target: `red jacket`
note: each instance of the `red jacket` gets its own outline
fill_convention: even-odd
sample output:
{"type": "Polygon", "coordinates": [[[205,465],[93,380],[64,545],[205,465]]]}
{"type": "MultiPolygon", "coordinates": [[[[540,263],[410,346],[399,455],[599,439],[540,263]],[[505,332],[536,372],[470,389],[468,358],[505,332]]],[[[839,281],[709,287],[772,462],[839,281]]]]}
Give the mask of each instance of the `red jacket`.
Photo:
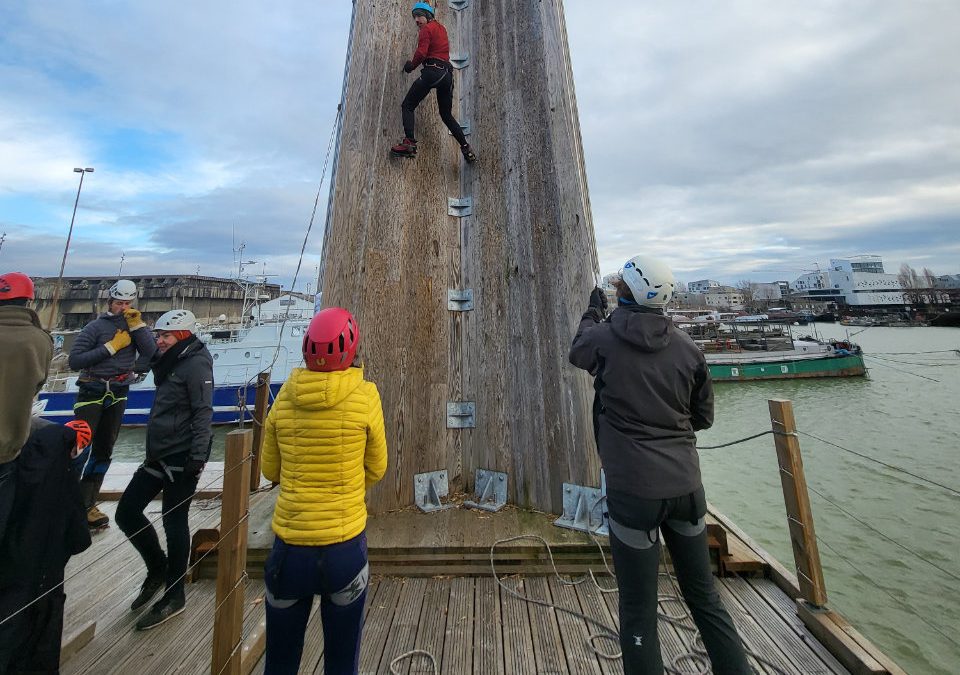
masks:
{"type": "Polygon", "coordinates": [[[413,67],[417,67],[426,59],[437,59],[449,62],[449,42],[446,30],[438,21],[434,20],[428,22],[419,29],[418,45],[411,61],[413,67]]]}

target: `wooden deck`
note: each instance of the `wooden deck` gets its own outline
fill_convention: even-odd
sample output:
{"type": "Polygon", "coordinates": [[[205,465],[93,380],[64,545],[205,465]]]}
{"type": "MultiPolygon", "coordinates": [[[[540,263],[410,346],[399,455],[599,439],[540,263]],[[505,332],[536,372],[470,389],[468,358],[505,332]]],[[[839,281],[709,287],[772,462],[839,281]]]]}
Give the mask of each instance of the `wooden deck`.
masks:
{"type": "MultiPolygon", "coordinates": [[[[373,577],[368,595],[361,658],[361,673],[388,673],[391,660],[410,649],[427,649],[436,656],[442,673],[504,673],[621,673],[620,662],[601,659],[591,651],[586,639],[598,629],[578,618],[523,602],[499,587],[492,576],[385,576],[378,573],[378,562],[372,562],[373,577]]],[[[62,673],[204,673],[209,671],[214,604],[215,583],[207,579],[187,586],[187,611],[175,620],[144,634],[132,630],[138,614],[128,611],[144,575],[141,561],[116,527],[96,537],[90,550],[72,560],[67,573],[83,570],[66,584],[67,608],[64,636],[68,639],[96,620],[95,637],[64,661],[62,673]]],[[[749,649],[789,674],[847,672],[799,621],[794,602],[767,577],[742,578],[737,576],[719,579],[720,591],[749,649]]],[[[580,612],[617,629],[617,594],[603,594],[589,581],[573,587],[562,584],[552,575],[510,576],[505,582],[530,597],[548,601],[580,612]]],[[[405,534],[388,519],[371,521],[370,540],[404,543],[405,537],[426,536],[436,549],[443,549],[445,532],[456,539],[457,529],[448,525],[465,518],[475,523],[491,522],[491,536],[509,536],[494,516],[451,510],[444,515],[409,513],[400,517],[417,526],[405,534]],[[437,527],[445,517],[448,527],[437,527]]],[[[316,603],[308,631],[301,673],[322,672],[323,637],[316,603]]],[[[664,658],[668,661],[690,651],[694,633],[661,620],[660,631],[664,658]]],[[[247,586],[244,635],[249,635],[264,617],[262,581],[251,579],[247,586]]],[[[218,502],[198,502],[191,511],[191,529],[216,526],[219,519],[218,502]]],[[[402,663],[399,673],[431,673],[429,661],[420,657],[402,663]]],[[[549,516],[519,512],[506,518],[529,527],[531,516],[549,523],[549,516]]],[[[553,541],[560,546],[583,536],[554,528],[553,541]]],[[[754,664],[760,674],[779,671],[755,660],[754,664]]],[[[681,608],[671,601],[660,608],[674,614],[681,608]]],[[[661,577],[662,593],[673,593],[666,577],[661,577]]],[[[255,495],[251,514],[267,495],[255,495]]],[[[597,576],[604,587],[613,581],[605,574],[597,576]]],[[[148,510],[148,516],[160,512],[157,501],[148,510]]],[[[256,524],[251,521],[251,545],[256,538],[256,524]]],[[[252,672],[263,672],[262,659],[252,672]]],[[[682,622],[692,629],[689,617],[682,622]]],[[[103,508],[112,513],[112,503],[103,508]]],[[[264,542],[270,535],[260,532],[264,542]]]]}

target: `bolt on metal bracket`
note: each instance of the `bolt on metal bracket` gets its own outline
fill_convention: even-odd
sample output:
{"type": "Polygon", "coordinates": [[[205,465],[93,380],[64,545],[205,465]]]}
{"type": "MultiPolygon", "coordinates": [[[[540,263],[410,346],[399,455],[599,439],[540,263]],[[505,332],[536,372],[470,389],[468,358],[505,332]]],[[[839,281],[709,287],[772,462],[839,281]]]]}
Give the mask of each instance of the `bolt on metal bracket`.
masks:
{"type": "Polygon", "coordinates": [[[427,513],[449,509],[455,505],[442,503],[441,499],[448,496],[449,490],[447,475],[445,470],[414,474],[415,503],[420,510],[427,513]]]}
{"type": "Polygon", "coordinates": [[[469,6],[469,0],[448,0],[449,7],[457,11],[462,10],[469,6]]]}
{"type": "Polygon", "coordinates": [[[450,197],[448,200],[448,215],[456,217],[463,217],[472,215],[472,197],[456,198],[450,197]]]}
{"type": "Polygon", "coordinates": [[[475,476],[474,499],[465,501],[463,506],[494,512],[498,511],[506,504],[507,496],[507,477],[506,473],[482,469],[476,469],[475,476]]]}
{"type": "Polygon", "coordinates": [[[469,64],[469,55],[460,53],[454,53],[450,55],[450,62],[454,68],[458,70],[466,68],[469,64]]]}
{"type": "MultiPolygon", "coordinates": [[[[459,125],[465,137],[466,136],[470,135],[471,131],[471,126],[469,122],[460,122],[459,125]]],[[[452,135],[452,132],[448,131],[448,135],[452,135]]]]}
{"type": "Polygon", "coordinates": [[[446,424],[447,428],[475,428],[475,418],[476,406],[475,402],[469,401],[451,401],[447,403],[447,420],[446,424]]]}
{"type": "Polygon", "coordinates": [[[474,309],[474,298],[472,289],[448,289],[448,310],[453,311],[469,311],[474,309]]]}
{"type": "Polygon", "coordinates": [[[563,483],[563,515],[553,523],[561,527],[603,535],[608,535],[608,529],[603,514],[602,489],[567,483],[563,483]]]}

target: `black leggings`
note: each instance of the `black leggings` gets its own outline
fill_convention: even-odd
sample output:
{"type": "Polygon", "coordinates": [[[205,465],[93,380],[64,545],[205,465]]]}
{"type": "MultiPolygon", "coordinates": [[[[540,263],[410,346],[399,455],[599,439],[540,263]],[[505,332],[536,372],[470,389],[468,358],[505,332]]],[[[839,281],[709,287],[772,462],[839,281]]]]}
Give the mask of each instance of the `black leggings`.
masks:
{"type": "Polygon", "coordinates": [[[166,537],[167,555],[166,596],[183,595],[184,579],[188,564],[190,548],[189,513],[190,504],[198,482],[198,476],[188,476],[181,470],[187,459],[185,455],[167,458],[166,463],[173,478],[172,482],[159,463],[149,463],[140,467],[135,473],[120,499],[116,513],[116,522],[140,554],[150,571],[156,570],[163,562],[164,554],[161,548],[156,530],[144,515],[144,511],[150,502],[162,491],[162,521],[166,537]]]}
{"type": "Polygon", "coordinates": [[[620,635],[625,675],[657,675],[664,672],[657,630],[658,578],[660,547],[657,527],[662,534],[668,549],[679,586],[708,652],[714,673],[718,675],[748,675],[752,672],[736,629],[714,586],[707,541],[707,532],[702,520],[707,511],[702,488],[697,492],[674,499],[648,500],[609,491],[608,502],[610,519],[615,522],[611,525],[610,540],[619,593],[620,635]],[[625,542],[615,534],[616,524],[630,528],[629,535],[621,529],[625,542]],[[642,531],[639,542],[634,537],[642,531]]]}
{"type": "Polygon", "coordinates": [[[416,140],[415,131],[415,110],[420,103],[429,93],[431,89],[436,89],[439,114],[444,123],[461,146],[466,145],[467,141],[459,124],[452,114],[453,86],[453,67],[449,64],[441,65],[437,62],[424,63],[419,77],[414,81],[402,103],[402,118],[405,137],[411,140],[416,140]]]}

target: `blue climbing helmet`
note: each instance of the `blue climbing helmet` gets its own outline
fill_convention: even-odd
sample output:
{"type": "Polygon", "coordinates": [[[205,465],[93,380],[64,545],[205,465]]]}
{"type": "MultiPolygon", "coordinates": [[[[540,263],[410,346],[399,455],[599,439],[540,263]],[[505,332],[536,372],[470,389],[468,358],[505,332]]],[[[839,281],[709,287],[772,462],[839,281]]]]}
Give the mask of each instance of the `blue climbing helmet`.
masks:
{"type": "Polygon", "coordinates": [[[426,18],[433,19],[435,15],[435,11],[433,7],[426,2],[419,1],[414,4],[412,8],[412,14],[416,16],[420,13],[424,13],[428,15],[426,18]]]}

